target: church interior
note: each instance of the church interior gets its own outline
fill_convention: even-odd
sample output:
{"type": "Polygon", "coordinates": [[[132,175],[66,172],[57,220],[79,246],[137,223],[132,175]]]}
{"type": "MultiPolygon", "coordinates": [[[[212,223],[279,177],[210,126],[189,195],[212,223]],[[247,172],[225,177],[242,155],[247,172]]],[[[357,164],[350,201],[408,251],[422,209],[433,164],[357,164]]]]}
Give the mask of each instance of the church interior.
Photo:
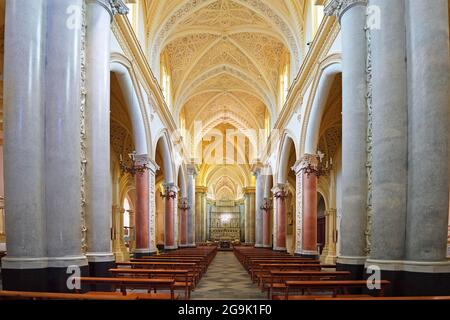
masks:
{"type": "Polygon", "coordinates": [[[0,0],[0,300],[450,300],[450,63],[449,32],[450,0],[0,0]]]}

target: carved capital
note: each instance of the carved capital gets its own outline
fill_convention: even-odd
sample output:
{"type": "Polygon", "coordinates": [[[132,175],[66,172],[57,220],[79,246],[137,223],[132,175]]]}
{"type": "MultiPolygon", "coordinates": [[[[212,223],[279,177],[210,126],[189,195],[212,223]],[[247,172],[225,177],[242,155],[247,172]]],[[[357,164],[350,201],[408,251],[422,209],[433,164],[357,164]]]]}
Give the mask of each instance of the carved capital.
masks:
{"type": "Polygon", "coordinates": [[[367,4],[367,0],[329,0],[325,6],[324,10],[324,14],[327,16],[336,16],[340,19],[346,11],[352,7],[357,5],[361,5],[366,6],[367,4]]]}
{"type": "Polygon", "coordinates": [[[180,198],[180,203],[179,208],[183,210],[189,210],[190,208],[188,201],[188,198],[184,197],[182,198],[180,198]]]}
{"type": "Polygon", "coordinates": [[[178,189],[178,188],[175,184],[171,183],[165,183],[167,184],[163,184],[164,190],[164,194],[162,194],[162,197],[167,198],[171,198],[175,199],[177,195],[178,189]]]}
{"type": "Polygon", "coordinates": [[[125,15],[129,13],[129,9],[122,0],[88,0],[87,3],[90,4],[97,4],[101,6],[106,10],[107,10],[112,20],[115,15],[125,15]]]}
{"type": "Polygon", "coordinates": [[[306,168],[317,168],[317,167],[319,163],[319,158],[317,155],[309,154],[304,154],[304,156],[296,162],[292,168],[291,168],[297,175],[301,173],[300,172],[306,168]]]}
{"type": "Polygon", "coordinates": [[[282,199],[286,198],[288,194],[287,188],[288,187],[284,184],[279,183],[277,186],[272,189],[272,191],[275,199],[276,198],[282,198],[282,199]]]}
{"type": "Polygon", "coordinates": [[[186,165],[187,176],[188,175],[195,177],[197,176],[198,172],[198,170],[197,165],[193,164],[190,164],[186,165]]]}
{"type": "Polygon", "coordinates": [[[129,13],[129,9],[122,0],[109,0],[109,4],[112,10],[112,14],[115,15],[125,15],[129,13]]]}

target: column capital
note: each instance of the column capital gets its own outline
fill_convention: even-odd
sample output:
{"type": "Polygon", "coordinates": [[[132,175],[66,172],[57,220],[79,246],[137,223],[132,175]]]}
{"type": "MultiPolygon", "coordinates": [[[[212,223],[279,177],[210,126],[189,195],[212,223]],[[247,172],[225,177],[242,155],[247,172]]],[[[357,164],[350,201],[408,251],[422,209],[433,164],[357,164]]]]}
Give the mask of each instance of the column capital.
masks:
{"type": "Polygon", "coordinates": [[[243,189],[243,193],[246,194],[253,193],[253,195],[256,191],[256,188],[251,186],[247,187],[244,187],[243,189]]]}
{"type": "Polygon", "coordinates": [[[357,5],[361,5],[366,6],[367,4],[367,0],[329,0],[325,6],[324,9],[324,14],[327,16],[336,16],[340,19],[346,11],[352,7],[357,5]]]}
{"type": "Polygon", "coordinates": [[[163,197],[174,198],[175,200],[178,191],[178,187],[173,183],[164,183],[163,186],[164,190],[164,194],[162,194],[163,197]]]}
{"type": "Polygon", "coordinates": [[[304,154],[299,160],[298,159],[292,168],[291,168],[296,174],[296,175],[300,174],[303,169],[310,167],[317,168],[317,167],[319,163],[319,158],[317,155],[313,154],[304,154]]]}
{"type": "Polygon", "coordinates": [[[272,203],[271,199],[266,197],[265,199],[264,197],[261,207],[261,209],[267,212],[269,212],[273,207],[272,208],[272,203]]]}
{"type": "Polygon", "coordinates": [[[287,185],[282,183],[278,183],[273,189],[272,187],[272,191],[274,195],[274,198],[286,198],[287,196],[287,185]]]}
{"type": "Polygon", "coordinates": [[[112,20],[115,15],[126,15],[129,13],[129,9],[126,5],[123,0],[87,0],[87,4],[93,4],[97,3],[98,4],[107,10],[110,15],[112,20]]]}
{"type": "Polygon", "coordinates": [[[180,198],[179,210],[180,209],[186,210],[190,209],[189,202],[187,197],[184,197],[180,198]]]}
{"type": "Polygon", "coordinates": [[[187,175],[192,175],[193,177],[197,176],[199,169],[198,171],[198,166],[194,164],[187,164],[186,167],[187,175]]]}
{"type": "Polygon", "coordinates": [[[198,193],[207,193],[208,189],[206,186],[196,186],[195,188],[195,192],[198,193]]]}
{"type": "Polygon", "coordinates": [[[140,155],[136,155],[135,160],[136,158],[136,163],[134,163],[138,166],[141,166],[145,164],[149,170],[150,171],[153,173],[157,173],[155,172],[160,169],[160,168],[155,161],[150,158],[147,154],[142,154],[140,155]]]}
{"type": "Polygon", "coordinates": [[[258,160],[251,164],[251,171],[255,176],[259,175],[264,167],[263,163],[258,160]]]}

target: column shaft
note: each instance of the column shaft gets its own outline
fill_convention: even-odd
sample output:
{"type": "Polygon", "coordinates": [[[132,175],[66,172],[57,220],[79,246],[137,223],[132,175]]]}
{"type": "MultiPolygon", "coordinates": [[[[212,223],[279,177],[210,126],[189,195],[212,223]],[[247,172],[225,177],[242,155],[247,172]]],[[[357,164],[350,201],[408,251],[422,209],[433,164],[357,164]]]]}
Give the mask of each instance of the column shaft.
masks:
{"type": "Polygon", "coordinates": [[[263,247],[263,213],[261,207],[263,205],[264,191],[264,178],[261,173],[263,169],[259,168],[253,172],[256,178],[256,187],[254,207],[255,207],[254,231],[255,247],[263,247]]]}
{"type": "Polygon", "coordinates": [[[4,84],[4,158],[5,206],[5,224],[7,235],[8,256],[2,259],[2,284],[4,290],[45,290],[46,246],[45,226],[44,179],[43,175],[44,163],[44,101],[45,69],[46,1],[13,0],[6,2],[5,25],[4,84]]]}
{"type": "Polygon", "coordinates": [[[136,232],[136,245],[135,256],[146,255],[150,254],[149,242],[149,205],[149,173],[147,169],[146,171],[136,174],[136,211],[135,216],[136,224],[135,222],[136,232]]]}
{"type": "Polygon", "coordinates": [[[49,257],[49,277],[50,289],[56,291],[66,291],[66,268],[70,265],[87,266],[87,261],[81,250],[81,179],[80,107],[81,103],[81,38],[82,34],[81,21],[74,21],[72,25],[69,20],[68,8],[82,9],[82,0],[49,0],[47,4],[47,22],[46,111],[45,180],[47,233],[47,253],[49,257]]]}
{"type": "Polygon", "coordinates": [[[287,196],[283,185],[280,185],[274,189],[274,196],[276,203],[276,235],[274,247],[274,250],[281,251],[286,251],[286,206],[285,202],[287,196]]]}
{"type": "Polygon", "coordinates": [[[448,148],[449,126],[450,77],[448,1],[444,0],[425,1],[409,0],[407,6],[408,65],[409,131],[409,178],[406,247],[406,259],[417,261],[446,261],[446,245],[449,205],[449,152],[448,148]]]}
{"type": "Polygon", "coordinates": [[[188,191],[188,204],[189,208],[187,212],[187,244],[190,246],[195,246],[196,240],[196,229],[195,231],[196,224],[195,224],[197,201],[196,197],[195,178],[195,169],[188,167],[188,172],[187,176],[188,178],[187,184],[188,183],[187,187],[188,191]]]}
{"type": "MultiPolygon", "coordinates": [[[[109,274],[108,269],[113,266],[114,258],[111,248],[111,238],[110,234],[111,222],[111,211],[112,193],[110,163],[110,68],[110,25],[112,12],[107,10],[108,6],[101,5],[98,0],[88,0],[87,5],[87,30],[86,35],[87,39],[86,62],[87,66],[86,81],[87,88],[86,105],[86,134],[87,138],[86,149],[86,210],[88,250],[86,255],[90,265],[90,274],[100,276],[109,274]]],[[[116,230],[119,236],[122,230],[116,230]]]]}
{"type": "Polygon", "coordinates": [[[339,16],[341,25],[343,82],[342,131],[343,135],[342,142],[342,208],[343,214],[340,229],[340,256],[337,264],[349,266],[342,268],[353,270],[355,278],[361,278],[366,254],[366,247],[365,234],[367,222],[367,195],[368,185],[366,164],[367,160],[367,136],[368,122],[366,97],[367,89],[366,61],[367,55],[367,45],[365,32],[366,20],[366,1],[351,1],[333,0],[325,10],[326,14],[339,16]]]}
{"type": "Polygon", "coordinates": [[[303,174],[303,184],[304,188],[303,193],[303,204],[304,208],[303,227],[303,244],[302,255],[317,257],[319,253],[318,254],[317,247],[317,176],[314,174],[303,174]]]}
{"type": "Polygon", "coordinates": [[[272,247],[271,246],[271,230],[270,219],[271,211],[270,200],[266,198],[264,198],[263,203],[263,207],[262,211],[263,219],[262,227],[263,231],[263,247],[268,248],[272,247]]]}
{"type": "Polygon", "coordinates": [[[165,190],[165,222],[164,220],[165,228],[165,249],[173,250],[177,248],[176,239],[175,226],[176,228],[175,221],[175,211],[177,188],[172,184],[166,184],[164,188],[165,190]]]}

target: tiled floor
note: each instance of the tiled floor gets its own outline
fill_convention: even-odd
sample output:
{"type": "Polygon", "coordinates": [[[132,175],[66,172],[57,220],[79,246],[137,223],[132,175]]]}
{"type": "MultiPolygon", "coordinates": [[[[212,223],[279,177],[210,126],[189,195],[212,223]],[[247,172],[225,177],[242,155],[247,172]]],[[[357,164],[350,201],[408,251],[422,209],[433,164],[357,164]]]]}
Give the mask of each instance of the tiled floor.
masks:
{"type": "Polygon", "coordinates": [[[218,252],[208,269],[206,274],[202,278],[196,289],[192,292],[191,299],[194,300],[226,300],[231,299],[254,300],[261,300],[266,298],[266,294],[260,291],[260,290],[256,285],[251,282],[249,274],[246,271],[241,265],[232,252],[218,252]]]}

